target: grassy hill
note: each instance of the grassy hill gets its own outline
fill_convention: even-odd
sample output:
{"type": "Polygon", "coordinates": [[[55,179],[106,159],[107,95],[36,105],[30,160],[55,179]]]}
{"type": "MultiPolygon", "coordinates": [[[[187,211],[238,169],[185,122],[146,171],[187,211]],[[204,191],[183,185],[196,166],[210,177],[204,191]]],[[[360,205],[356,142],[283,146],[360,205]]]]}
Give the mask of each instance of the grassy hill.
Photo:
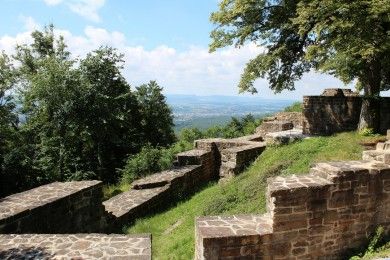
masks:
{"type": "Polygon", "coordinates": [[[153,251],[154,259],[193,259],[194,249],[194,221],[196,216],[205,215],[227,215],[241,213],[265,213],[265,200],[266,178],[277,175],[302,174],[307,173],[312,163],[333,160],[355,160],[361,158],[362,147],[358,143],[362,141],[367,141],[375,137],[363,137],[352,131],[351,133],[344,133],[329,137],[320,137],[312,138],[281,147],[268,147],[264,153],[243,173],[223,185],[212,183],[189,199],[176,205],[168,210],[143,219],[139,219],[134,225],[126,229],[126,233],[152,233],[153,241],[153,251]]]}

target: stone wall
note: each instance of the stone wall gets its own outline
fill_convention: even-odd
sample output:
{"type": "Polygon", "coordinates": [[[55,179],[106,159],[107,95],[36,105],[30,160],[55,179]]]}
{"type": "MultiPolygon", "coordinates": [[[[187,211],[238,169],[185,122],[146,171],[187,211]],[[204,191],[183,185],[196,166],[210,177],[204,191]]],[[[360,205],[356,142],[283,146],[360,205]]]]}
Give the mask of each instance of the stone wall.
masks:
{"type": "MultiPolygon", "coordinates": [[[[362,103],[362,97],[346,89],[328,89],[320,96],[304,96],[303,101],[303,133],[311,135],[328,135],[339,132],[357,130],[362,103]]],[[[381,100],[381,120],[381,131],[384,132],[390,127],[390,112],[390,98],[384,96],[381,100]]]]}
{"type": "Polygon", "coordinates": [[[256,133],[262,136],[263,138],[269,133],[284,131],[294,129],[302,129],[303,120],[303,116],[301,112],[278,112],[280,113],[276,113],[274,116],[266,117],[264,118],[262,124],[256,128],[256,133]]]}
{"type": "Polygon", "coordinates": [[[209,151],[213,154],[216,169],[217,177],[220,181],[224,181],[240,173],[265,150],[266,145],[258,135],[255,135],[232,139],[223,139],[219,138],[211,139],[204,139],[195,141],[195,147],[198,149],[209,151]]]}
{"type": "Polygon", "coordinates": [[[146,234],[134,235],[123,235],[113,234],[109,235],[101,234],[78,234],[72,235],[30,234],[28,235],[25,234],[21,235],[0,235],[0,259],[83,259],[106,259],[125,260],[129,259],[140,260],[151,260],[151,236],[146,234]]]}
{"type": "Polygon", "coordinates": [[[0,233],[62,233],[85,232],[97,232],[104,229],[104,209],[101,203],[102,196],[102,183],[99,181],[80,181],[63,183],[57,182],[38,187],[34,189],[19,193],[0,199],[0,233]]]}
{"type": "Polygon", "coordinates": [[[113,197],[103,203],[106,210],[113,216],[106,221],[110,224],[110,231],[120,230],[123,226],[132,222],[137,218],[144,217],[188,196],[212,180],[224,179],[225,180],[239,173],[265,149],[265,144],[257,139],[260,138],[256,135],[235,139],[209,139],[199,140],[195,142],[196,149],[177,154],[177,160],[174,168],[145,177],[134,182],[130,190],[113,197]]]}
{"type": "MultiPolygon", "coordinates": [[[[368,238],[378,226],[383,226],[386,234],[390,234],[390,165],[386,163],[384,155],[371,160],[354,161],[317,163],[311,170],[309,175],[281,177],[272,178],[268,180],[267,198],[267,213],[261,216],[247,215],[221,217],[223,216],[199,217],[196,222],[196,259],[325,259],[342,259],[348,254],[349,250],[358,248],[366,244],[368,238]]],[[[388,154],[390,146],[385,144],[379,144],[377,153],[388,154]]]]}

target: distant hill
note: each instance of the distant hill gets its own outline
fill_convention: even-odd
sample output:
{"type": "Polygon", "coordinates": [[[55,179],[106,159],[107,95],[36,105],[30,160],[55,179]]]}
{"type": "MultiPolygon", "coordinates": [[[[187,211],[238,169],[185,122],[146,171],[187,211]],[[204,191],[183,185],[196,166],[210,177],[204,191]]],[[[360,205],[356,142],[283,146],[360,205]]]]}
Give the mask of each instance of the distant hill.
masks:
{"type": "Polygon", "coordinates": [[[175,130],[178,131],[183,128],[190,127],[196,127],[204,129],[214,125],[222,125],[228,122],[233,117],[241,117],[250,114],[254,115],[256,117],[260,117],[283,110],[287,106],[293,104],[297,100],[284,100],[266,99],[254,96],[207,96],[185,95],[167,95],[167,103],[171,106],[174,116],[175,130]]]}

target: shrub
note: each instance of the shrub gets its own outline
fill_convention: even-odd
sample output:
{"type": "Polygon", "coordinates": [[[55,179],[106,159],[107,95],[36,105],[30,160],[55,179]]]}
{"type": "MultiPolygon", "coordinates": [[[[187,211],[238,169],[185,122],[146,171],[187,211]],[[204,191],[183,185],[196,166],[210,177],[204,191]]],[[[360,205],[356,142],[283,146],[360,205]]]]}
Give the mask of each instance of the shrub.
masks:
{"type": "Polygon", "coordinates": [[[122,180],[126,183],[130,183],[136,179],[154,173],[167,169],[172,165],[173,158],[172,149],[164,149],[154,148],[150,146],[144,146],[138,154],[130,155],[123,170],[121,170],[122,174],[122,180]]]}
{"type": "Polygon", "coordinates": [[[289,106],[284,109],[284,112],[302,112],[302,103],[300,102],[294,102],[293,104],[289,106]]]}

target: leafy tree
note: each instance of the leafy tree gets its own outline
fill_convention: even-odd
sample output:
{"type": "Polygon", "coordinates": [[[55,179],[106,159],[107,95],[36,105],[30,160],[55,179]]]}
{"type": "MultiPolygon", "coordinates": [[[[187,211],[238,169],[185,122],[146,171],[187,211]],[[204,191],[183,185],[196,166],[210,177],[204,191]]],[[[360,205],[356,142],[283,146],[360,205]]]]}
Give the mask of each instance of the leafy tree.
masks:
{"type": "Polygon", "coordinates": [[[140,108],[135,95],[122,75],[120,71],[123,67],[123,55],[119,54],[112,48],[101,48],[89,54],[80,64],[80,69],[84,88],[81,98],[77,103],[80,107],[80,113],[75,114],[77,120],[82,120],[81,125],[85,128],[84,133],[88,145],[85,149],[92,158],[90,160],[95,164],[92,168],[97,171],[101,179],[111,182],[118,178],[113,174],[117,168],[121,168],[127,155],[138,152],[144,143],[142,141],[142,129],[140,124],[141,116],[139,112],[140,108]]]}
{"type": "Polygon", "coordinates": [[[144,84],[136,88],[136,95],[140,105],[142,130],[145,140],[155,147],[158,146],[170,146],[175,140],[175,135],[173,129],[173,119],[171,110],[167,104],[165,97],[162,93],[162,89],[155,81],[151,81],[147,84],[144,84]]]}
{"type": "Polygon", "coordinates": [[[257,92],[252,83],[258,78],[267,78],[269,82],[269,87],[276,92],[280,92],[285,89],[294,91],[294,82],[302,77],[304,73],[312,69],[331,74],[347,83],[357,80],[357,87],[364,90],[364,100],[361,113],[359,128],[372,128],[378,131],[379,121],[379,102],[380,91],[388,90],[390,86],[390,23],[389,19],[390,7],[390,1],[386,0],[309,0],[224,0],[220,2],[219,10],[211,14],[211,19],[217,26],[211,33],[212,42],[209,47],[211,51],[230,45],[241,46],[249,41],[264,46],[266,50],[247,63],[239,84],[240,91],[257,92]]]}
{"type": "MultiPolygon", "coordinates": [[[[112,48],[102,47],[90,53],[83,59],[72,59],[62,36],[56,37],[53,26],[48,26],[42,31],[34,31],[32,35],[33,43],[16,46],[16,54],[10,57],[4,54],[0,54],[0,179],[1,183],[0,196],[52,181],[76,180],[96,178],[111,183],[117,181],[120,177],[119,169],[124,166],[129,155],[138,153],[144,145],[150,143],[155,146],[168,145],[174,140],[172,116],[159,87],[155,82],[139,87],[135,93],[120,72],[123,67],[123,55],[112,48]],[[16,99],[20,104],[16,105],[16,99]]],[[[169,153],[162,160],[170,161],[169,153]]]]}

